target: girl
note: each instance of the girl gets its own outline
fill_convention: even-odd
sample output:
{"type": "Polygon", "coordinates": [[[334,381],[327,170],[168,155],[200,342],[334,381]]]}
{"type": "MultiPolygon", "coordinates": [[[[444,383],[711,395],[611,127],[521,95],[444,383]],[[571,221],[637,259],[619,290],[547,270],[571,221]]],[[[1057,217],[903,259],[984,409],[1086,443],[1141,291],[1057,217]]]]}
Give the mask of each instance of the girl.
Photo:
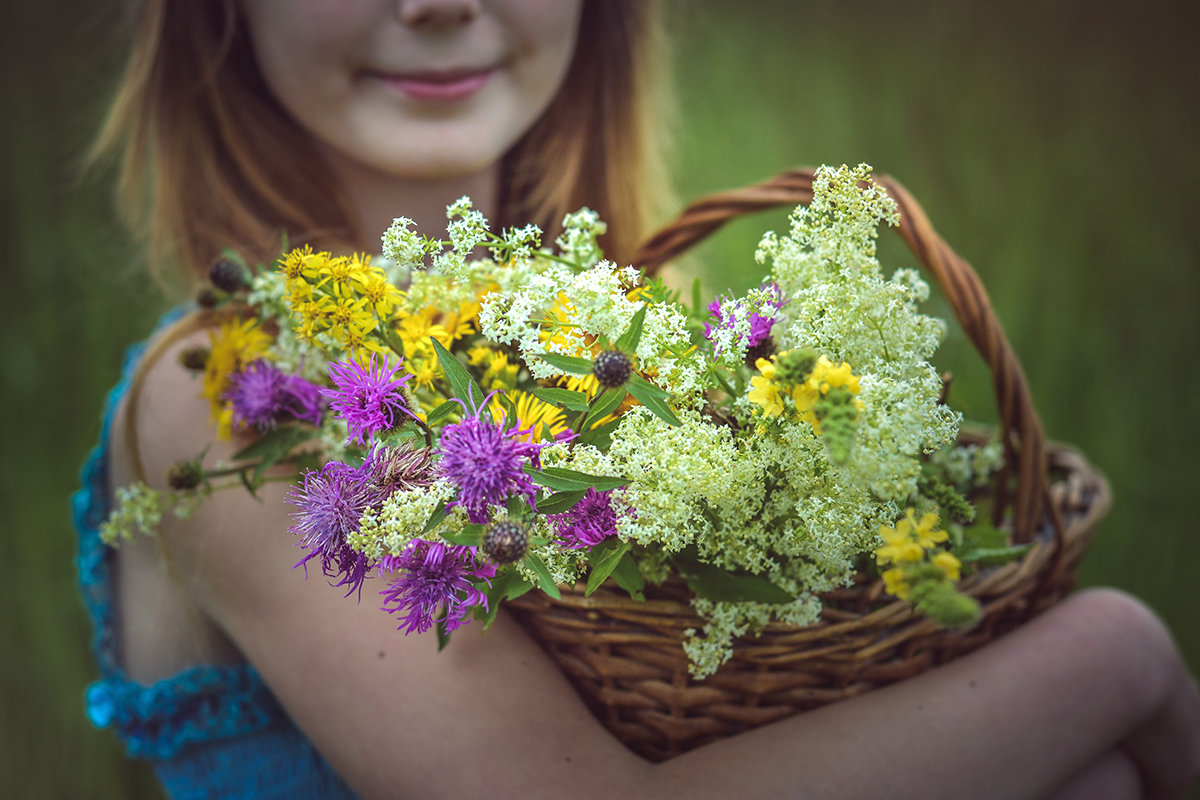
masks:
{"type": "MultiPolygon", "coordinates": [[[[159,487],[168,466],[209,444],[208,408],[176,357],[207,340],[203,318],[190,315],[161,332],[114,396],[114,410],[78,501],[85,584],[96,617],[103,678],[88,693],[93,721],[118,728],[133,754],[152,758],[167,790],[177,796],[265,797],[530,796],[662,797],[677,791],[691,796],[938,797],[1126,797],[1178,795],[1200,770],[1200,699],[1168,633],[1139,602],[1112,590],[1081,593],[988,648],[916,679],[738,736],[655,766],[637,759],[601,728],[541,651],[503,614],[486,636],[465,628],[442,654],[418,637],[397,636],[391,616],[304,583],[280,483],[264,489],[262,503],[242,493],[221,493],[188,521],[165,520],[158,542],[141,539],[110,553],[96,539],[111,488],[142,478],[159,487]]],[[[622,263],[641,234],[658,181],[645,113],[656,25],[647,3],[629,0],[251,0],[205,3],[144,0],[132,56],[99,147],[121,153],[121,195],[156,264],[169,259],[200,275],[225,246],[269,264],[284,231],[292,242],[359,251],[399,213],[434,231],[446,204],[465,193],[500,226],[534,221],[551,234],[564,212],[588,204],[611,224],[607,253],[622,263]]],[[[241,443],[210,448],[208,461],[228,460],[241,443]]]]}

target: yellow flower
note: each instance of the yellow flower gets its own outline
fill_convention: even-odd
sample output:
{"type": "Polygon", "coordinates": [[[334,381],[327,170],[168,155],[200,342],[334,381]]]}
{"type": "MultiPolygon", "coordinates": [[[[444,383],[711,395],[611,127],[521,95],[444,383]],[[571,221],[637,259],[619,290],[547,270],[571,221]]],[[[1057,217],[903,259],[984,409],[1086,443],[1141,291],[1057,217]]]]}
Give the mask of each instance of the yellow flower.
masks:
{"type": "Polygon", "coordinates": [[[918,543],[922,548],[927,550],[933,548],[935,544],[947,541],[948,535],[946,531],[935,529],[940,519],[934,511],[924,514],[920,522],[916,522],[914,509],[909,508],[906,513],[906,518],[900,522],[897,528],[902,529],[908,534],[915,536],[918,543]]]}
{"type": "Polygon", "coordinates": [[[943,550],[932,558],[931,562],[940,569],[948,580],[954,582],[958,581],[960,577],[961,561],[951,553],[943,550]]]}
{"type": "Polygon", "coordinates": [[[761,374],[750,379],[751,390],[748,394],[748,399],[763,409],[765,415],[771,417],[778,417],[784,412],[779,386],[774,383],[776,368],[772,360],[760,358],[755,363],[761,374]]]}
{"type": "MultiPolygon", "coordinates": [[[[567,430],[567,420],[562,410],[555,406],[541,400],[532,394],[518,390],[506,393],[508,398],[514,407],[520,430],[531,429],[527,439],[532,442],[538,442],[554,436],[567,430]]],[[[488,404],[494,420],[499,423],[504,419],[505,411],[499,400],[498,394],[488,404]]]]}
{"type": "Polygon", "coordinates": [[[360,290],[361,296],[381,320],[388,321],[404,298],[404,293],[389,281],[383,271],[376,267],[372,267],[356,277],[355,281],[360,290]]]}
{"type": "Polygon", "coordinates": [[[451,335],[442,325],[433,323],[433,315],[422,312],[407,316],[399,323],[398,331],[404,344],[406,353],[415,354],[423,348],[430,349],[429,339],[432,337],[445,347],[449,347],[452,339],[451,335]]]}
{"type": "Polygon", "coordinates": [[[351,337],[357,339],[375,329],[377,322],[376,317],[367,307],[367,299],[355,297],[340,292],[331,297],[323,298],[320,304],[329,331],[345,345],[351,337]]]}
{"type": "Polygon", "coordinates": [[[850,365],[846,362],[842,362],[839,366],[835,367],[826,356],[822,355],[818,359],[806,383],[813,390],[825,395],[833,388],[847,387],[853,394],[859,393],[860,389],[858,376],[853,375],[850,365]]]}
{"type": "MultiPolygon", "coordinates": [[[[215,423],[219,423],[227,405],[224,397],[229,387],[230,377],[251,362],[266,355],[271,340],[270,336],[257,327],[257,319],[248,319],[243,321],[233,320],[223,323],[215,333],[210,334],[210,353],[206,366],[203,381],[203,394],[210,404],[211,417],[215,423]]],[[[228,432],[219,427],[218,435],[225,439],[229,438],[228,432]]]]}
{"type": "Polygon", "coordinates": [[[924,552],[921,546],[911,538],[909,530],[903,520],[894,528],[880,525],[879,534],[887,544],[875,550],[875,554],[878,564],[883,565],[888,564],[919,563],[923,558],[924,552]]]}
{"type": "Polygon", "coordinates": [[[428,388],[432,386],[435,380],[440,373],[440,367],[434,355],[414,357],[410,355],[403,362],[404,369],[413,376],[417,388],[428,388]]]}
{"type": "Polygon", "coordinates": [[[476,345],[469,350],[467,354],[469,365],[485,367],[480,382],[481,386],[487,391],[502,389],[515,389],[520,364],[510,364],[506,352],[483,345],[476,345]]]}
{"type": "Polygon", "coordinates": [[[899,568],[893,568],[882,573],[886,592],[901,599],[907,599],[909,594],[910,587],[905,574],[903,570],[899,568]]]}

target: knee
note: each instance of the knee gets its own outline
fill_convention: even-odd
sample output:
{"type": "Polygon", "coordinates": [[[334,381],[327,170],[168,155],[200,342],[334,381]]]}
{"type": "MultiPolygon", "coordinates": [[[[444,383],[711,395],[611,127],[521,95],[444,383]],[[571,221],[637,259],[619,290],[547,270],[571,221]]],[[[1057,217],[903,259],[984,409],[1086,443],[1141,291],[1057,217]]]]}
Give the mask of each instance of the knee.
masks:
{"type": "Polygon", "coordinates": [[[1169,698],[1173,687],[1186,672],[1171,633],[1156,613],[1140,600],[1125,592],[1110,588],[1093,588],[1075,593],[1059,606],[1063,623],[1076,628],[1079,634],[1095,640],[1099,650],[1110,660],[1106,667],[1112,677],[1118,681],[1120,693],[1143,713],[1151,713],[1169,698]]]}

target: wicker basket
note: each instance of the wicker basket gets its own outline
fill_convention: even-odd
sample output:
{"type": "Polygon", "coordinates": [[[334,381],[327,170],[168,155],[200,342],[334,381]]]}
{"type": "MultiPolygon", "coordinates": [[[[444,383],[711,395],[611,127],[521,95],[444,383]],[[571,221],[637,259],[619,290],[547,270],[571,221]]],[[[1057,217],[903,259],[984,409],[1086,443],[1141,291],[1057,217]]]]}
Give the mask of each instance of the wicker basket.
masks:
{"type": "MultiPolygon", "coordinates": [[[[601,722],[631,749],[649,759],[663,760],[714,740],[904,679],[974,649],[1017,626],[1062,598],[1071,588],[1076,567],[1110,501],[1108,483],[1075,450],[1046,444],[1023,374],[992,311],[977,275],[935,234],[923,212],[903,188],[887,177],[876,178],[898,203],[902,222],[898,231],[941,288],[962,326],[992,370],[1007,464],[992,486],[994,523],[1011,528],[1014,542],[1033,542],[1022,560],[972,575],[960,582],[960,589],[980,601],[984,618],[970,630],[947,631],[912,613],[908,604],[883,594],[881,581],[862,574],[853,586],[823,595],[821,622],[803,628],[773,622],[759,636],[736,641],[732,659],[703,682],[690,679],[681,643],[684,630],[703,625],[688,603],[689,591],[681,580],[648,589],[646,602],[635,602],[623,592],[603,587],[587,598],[580,587],[564,591],[559,602],[537,591],[507,603],[519,620],[557,662],[601,722]]],[[[750,211],[811,201],[813,170],[798,169],[747,189],[706,197],[688,206],[679,219],[650,239],[635,262],[651,273],[734,217],[750,211]]]]}

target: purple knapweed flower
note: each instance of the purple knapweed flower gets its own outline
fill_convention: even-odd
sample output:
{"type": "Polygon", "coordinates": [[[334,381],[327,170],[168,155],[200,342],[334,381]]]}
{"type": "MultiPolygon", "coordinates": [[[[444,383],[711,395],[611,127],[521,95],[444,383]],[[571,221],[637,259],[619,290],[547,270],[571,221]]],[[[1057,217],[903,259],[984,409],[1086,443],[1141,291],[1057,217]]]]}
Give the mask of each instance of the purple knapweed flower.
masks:
{"type": "MultiPolygon", "coordinates": [[[[740,338],[747,349],[755,347],[770,337],[775,318],[773,313],[769,316],[760,315],[757,311],[747,311],[747,302],[743,299],[717,297],[708,306],[709,311],[715,318],[716,325],[705,323],[704,336],[713,341],[715,329],[732,328],[747,312],[750,329],[748,335],[744,335],[740,338]]],[[[769,310],[774,311],[786,304],[780,287],[774,282],[763,287],[769,294],[764,303],[758,307],[758,311],[769,310]]]]}
{"type": "Polygon", "coordinates": [[[339,579],[334,586],[348,586],[347,596],[356,592],[361,593],[362,584],[371,565],[367,557],[351,548],[348,543],[349,536],[358,532],[361,514],[380,500],[378,489],[369,481],[363,468],[355,468],[340,462],[330,461],[319,470],[310,470],[303,475],[303,484],[291,488],[285,500],[301,508],[292,514],[296,521],[289,529],[304,538],[297,544],[309,552],[295,566],[304,565],[307,573],[307,562],[318,557],[326,576],[339,579]]]}
{"type": "Polygon", "coordinates": [[[396,376],[403,358],[398,359],[395,365],[390,365],[386,356],[379,360],[376,354],[372,354],[369,364],[365,367],[353,359],[343,362],[329,363],[329,375],[336,388],[321,391],[331,401],[330,406],[347,424],[349,441],[364,444],[376,433],[390,430],[398,424],[400,414],[412,416],[403,388],[412,375],[396,376]]]}
{"type": "Polygon", "coordinates": [[[442,619],[447,633],[468,623],[467,615],[477,606],[488,607],[487,596],[473,584],[481,580],[488,583],[495,574],[495,566],[489,563],[477,564],[473,547],[455,546],[415,539],[400,556],[385,555],[380,562],[380,571],[400,573],[381,594],[385,597],[382,608],[390,613],[403,614],[398,629],[406,634],[414,632],[421,633],[432,627],[439,609],[445,610],[442,619]]]}
{"type": "Polygon", "coordinates": [[[287,374],[265,359],[259,359],[252,362],[242,371],[231,376],[230,386],[225,395],[232,405],[234,424],[240,429],[251,427],[264,433],[274,428],[276,423],[294,418],[319,426],[323,410],[318,388],[301,377],[287,374]]]}
{"type": "Polygon", "coordinates": [[[295,419],[319,426],[326,406],[322,396],[322,389],[315,384],[297,375],[287,375],[284,388],[286,398],[285,402],[291,414],[295,419]]]}
{"type": "Polygon", "coordinates": [[[620,516],[613,507],[611,500],[611,490],[599,492],[589,487],[581,500],[574,506],[564,513],[548,515],[547,519],[558,536],[560,545],[568,549],[576,549],[594,546],[617,533],[616,527],[620,516]]]}
{"type": "Polygon", "coordinates": [[[505,505],[510,495],[516,493],[525,495],[532,504],[537,488],[523,470],[526,465],[539,466],[538,455],[547,444],[527,441],[528,429],[522,431],[517,424],[509,428],[493,423],[490,414],[483,413],[487,400],[474,414],[443,428],[440,438],[441,459],[440,464],[443,475],[460,490],[457,499],[449,504],[464,507],[472,524],[489,522],[489,507],[505,505]]]}

